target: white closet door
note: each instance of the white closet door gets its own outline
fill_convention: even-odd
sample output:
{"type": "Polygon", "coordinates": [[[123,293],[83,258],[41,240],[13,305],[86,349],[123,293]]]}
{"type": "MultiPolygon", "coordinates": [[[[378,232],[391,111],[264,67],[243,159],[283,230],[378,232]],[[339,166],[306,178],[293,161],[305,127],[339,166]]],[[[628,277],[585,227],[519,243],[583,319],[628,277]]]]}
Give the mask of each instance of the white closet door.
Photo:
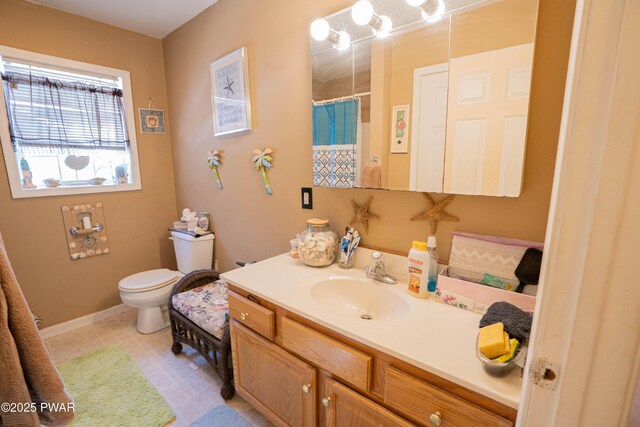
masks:
{"type": "Polygon", "coordinates": [[[410,191],[442,192],[443,184],[447,106],[448,86],[448,65],[444,64],[434,65],[414,70],[413,112],[411,142],[410,191]]]}
{"type": "Polygon", "coordinates": [[[521,193],[524,161],[533,44],[526,44],[508,48],[452,59],[449,68],[450,83],[447,114],[446,149],[444,167],[444,193],[452,193],[517,197],[521,193]]]}

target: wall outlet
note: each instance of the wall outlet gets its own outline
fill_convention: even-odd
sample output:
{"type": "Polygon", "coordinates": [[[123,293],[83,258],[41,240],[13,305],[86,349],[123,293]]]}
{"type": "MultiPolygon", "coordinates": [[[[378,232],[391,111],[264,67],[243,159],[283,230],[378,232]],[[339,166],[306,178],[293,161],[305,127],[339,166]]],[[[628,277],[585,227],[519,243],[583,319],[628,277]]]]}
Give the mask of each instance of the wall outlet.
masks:
{"type": "Polygon", "coordinates": [[[312,188],[306,187],[302,187],[301,190],[302,205],[302,209],[312,209],[312,188]]]}
{"type": "Polygon", "coordinates": [[[214,270],[219,272],[219,264],[217,259],[215,259],[214,262],[214,270]]]}

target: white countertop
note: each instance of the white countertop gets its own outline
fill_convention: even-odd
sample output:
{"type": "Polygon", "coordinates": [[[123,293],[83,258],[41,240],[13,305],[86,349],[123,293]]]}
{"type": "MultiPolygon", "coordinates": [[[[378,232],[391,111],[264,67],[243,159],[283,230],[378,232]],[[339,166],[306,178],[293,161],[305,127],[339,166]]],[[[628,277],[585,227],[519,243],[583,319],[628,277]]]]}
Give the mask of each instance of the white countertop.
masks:
{"type": "Polygon", "coordinates": [[[338,267],[337,263],[325,268],[308,267],[286,254],[278,256],[222,274],[221,278],[255,295],[268,300],[290,311],[353,339],[497,401],[510,407],[518,409],[522,381],[519,369],[515,369],[508,376],[500,378],[493,377],[486,373],[475,355],[475,342],[481,315],[434,301],[415,298],[407,293],[406,275],[402,274],[406,268],[406,258],[387,254],[387,270],[401,280],[395,285],[388,285],[368,279],[377,286],[384,287],[397,294],[409,304],[409,312],[401,318],[388,320],[364,320],[337,313],[322,306],[311,296],[311,288],[316,283],[334,276],[365,278],[363,267],[368,260],[371,251],[359,248],[355,269],[344,270],[338,267]]]}

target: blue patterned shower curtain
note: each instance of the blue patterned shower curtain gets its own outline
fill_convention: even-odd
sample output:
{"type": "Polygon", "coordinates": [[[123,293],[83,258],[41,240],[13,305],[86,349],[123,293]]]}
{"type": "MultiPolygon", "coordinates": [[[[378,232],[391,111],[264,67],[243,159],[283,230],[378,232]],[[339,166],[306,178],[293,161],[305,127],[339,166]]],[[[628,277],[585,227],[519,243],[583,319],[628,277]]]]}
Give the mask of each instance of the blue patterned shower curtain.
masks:
{"type": "Polygon", "coordinates": [[[359,114],[359,99],[352,99],[313,106],[313,180],[315,186],[350,188],[355,187],[356,177],[356,154],[359,114]]]}

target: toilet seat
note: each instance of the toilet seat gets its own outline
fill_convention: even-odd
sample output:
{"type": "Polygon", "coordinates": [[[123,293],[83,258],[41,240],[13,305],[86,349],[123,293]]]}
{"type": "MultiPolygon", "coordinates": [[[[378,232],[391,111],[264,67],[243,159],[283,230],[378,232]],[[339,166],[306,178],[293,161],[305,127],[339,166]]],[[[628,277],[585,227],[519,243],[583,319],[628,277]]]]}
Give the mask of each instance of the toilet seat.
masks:
{"type": "Polygon", "coordinates": [[[182,273],[164,268],[162,269],[150,270],[128,276],[123,279],[119,282],[118,288],[122,291],[134,293],[152,291],[167,286],[175,284],[182,276],[182,273]]]}

